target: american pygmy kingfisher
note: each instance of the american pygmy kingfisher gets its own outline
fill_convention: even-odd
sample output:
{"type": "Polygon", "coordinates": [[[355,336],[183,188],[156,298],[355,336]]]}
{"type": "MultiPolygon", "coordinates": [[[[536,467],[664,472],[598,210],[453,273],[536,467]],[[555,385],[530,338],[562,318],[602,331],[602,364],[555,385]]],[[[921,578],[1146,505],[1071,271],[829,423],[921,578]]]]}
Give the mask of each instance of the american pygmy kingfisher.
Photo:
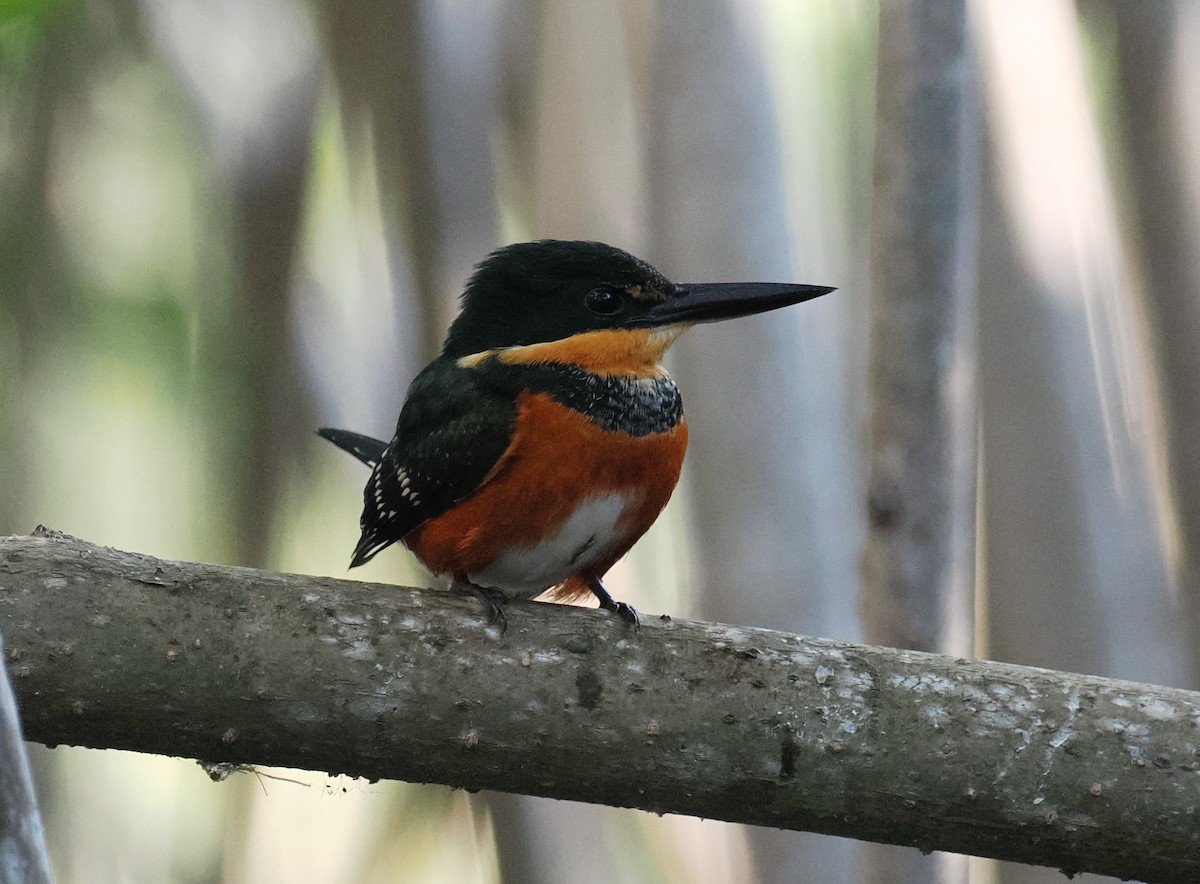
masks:
{"type": "Polygon", "coordinates": [[[485,600],[491,619],[504,621],[503,604],[511,598],[531,598],[551,589],[560,600],[595,594],[601,606],[636,624],[638,615],[627,603],[614,601],[600,581],[654,521],[670,497],[680,474],[689,435],[678,387],[660,363],[666,350],[690,325],[765,312],[832,292],[821,286],[760,283],[673,284],[645,261],[602,243],[546,240],[502,247],[477,266],[439,354],[412,382],[390,443],[335,428],[318,433],[372,467],[351,568],[363,564],[387,546],[401,540],[430,571],[485,600]]]}

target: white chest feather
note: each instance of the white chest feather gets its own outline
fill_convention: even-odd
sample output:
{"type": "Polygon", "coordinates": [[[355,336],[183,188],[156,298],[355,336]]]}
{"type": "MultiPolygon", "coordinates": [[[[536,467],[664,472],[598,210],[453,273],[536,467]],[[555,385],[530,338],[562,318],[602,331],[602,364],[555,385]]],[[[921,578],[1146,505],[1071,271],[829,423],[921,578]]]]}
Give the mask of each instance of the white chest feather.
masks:
{"type": "Polygon", "coordinates": [[[617,526],[632,500],[629,494],[613,493],[583,500],[556,533],[532,547],[519,547],[508,550],[481,572],[468,575],[468,580],[479,586],[503,589],[510,597],[531,597],[562,581],[605,555],[618,540],[617,526]]]}

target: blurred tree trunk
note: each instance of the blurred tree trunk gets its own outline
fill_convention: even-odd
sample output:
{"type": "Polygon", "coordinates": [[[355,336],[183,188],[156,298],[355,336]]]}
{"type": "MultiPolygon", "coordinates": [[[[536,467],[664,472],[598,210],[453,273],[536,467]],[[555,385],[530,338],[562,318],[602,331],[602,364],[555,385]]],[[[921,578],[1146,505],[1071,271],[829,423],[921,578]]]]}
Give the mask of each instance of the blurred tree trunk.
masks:
{"type": "Polygon", "coordinates": [[[864,627],[869,640],[882,644],[928,650],[945,648],[948,640],[947,611],[969,611],[974,583],[974,413],[975,261],[978,225],[978,114],[964,2],[929,4],[906,0],[881,7],[877,105],[875,207],[872,223],[872,399],[869,503],[870,529],[865,557],[864,627]]]}
{"type": "MultiPolygon", "coordinates": [[[[50,208],[50,170],[55,158],[54,143],[55,122],[77,98],[78,85],[88,79],[90,55],[76,53],[82,29],[75,14],[58,14],[34,44],[34,50],[21,66],[20,86],[1,98],[7,126],[21,135],[13,137],[13,149],[0,169],[0,335],[0,460],[8,464],[31,464],[36,461],[30,429],[38,401],[27,393],[39,387],[34,375],[41,369],[43,355],[71,314],[64,291],[59,236],[50,208]]],[[[36,520],[26,488],[30,478],[30,469],[0,469],[0,530],[28,530],[36,520]]]]}
{"type": "MultiPolygon", "coordinates": [[[[989,98],[991,137],[982,241],[980,381],[982,396],[984,562],[986,610],[981,652],[994,659],[1170,684],[1186,682],[1182,629],[1170,594],[1148,464],[1153,438],[1144,404],[1152,400],[1145,331],[1130,296],[1131,274],[1122,257],[1117,225],[1125,210],[1112,197],[1095,119],[1086,96],[1086,62],[1072,6],[1061,3],[990,4],[981,8],[981,46],[989,98]]],[[[1061,881],[1054,873],[1001,864],[995,880],[1024,884],[1061,881]]]]}
{"type": "Polygon", "coordinates": [[[315,67],[303,83],[296,83],[277,97],[280,116],[269,145],[258,145],[270,158],[258,158],[235,176],[232,227],[234,266],[233,308],[220,310],[218,321],[208,323],[210,356],[219,360],[213,372],[228,384],[220,406],[226,447],[212,472],[228,482],[235,510],[226,530],[235,563],[262,567],[268,562],[287,469],[308,436],[312,411],[303,387],[294,382],[300,374],[293,330],[294,266],[308,182],[312,125],[318,86],[315,67]]]}
{"type": "Polygon", "coordinates": [[[505,14],[498,25],[499,55],[498,61],[499,123],[493,144],[498,167],[497,182],[502,198],[510,205],[521,229],[530,228],[536,216],[537,153],[534,136],[537,126],[537,98],[540,67],[538,49],[543,43],[542,0],[510,0],[505,5],[505,14]]]}
{"type": "MultiPolygon", "coordinates": [[[[970,655],[974,583],[975,440],[975,258],[978,230],[978,102],[964,2],[923,3],[918,0],[900,0],[880,6],[874,202],[871,251],[871,381],[869,529],[863,560],[863,618],[867,641],[897,647],[970,655]]],[[[866,881],[892,884],[934,881],[942,864],[942,880],[966,879],[966,863],[873,844],[867,848],[866,881]]]]}
{"type": "Polygon", "coordinates": [[[196,372],[197,397],[212,418],[215,440],[201,485],[218,489],[216,495],[230,503],[209,516],[226,558],[245,565],[264,566],[268,561],[287,468],[307,435],[310,407],[303,387],[294,381],[300,373],[293,333],[294,267],[308,188],[313,125],[321,77],[315,34],[305,11],[283,5],[247,4],[241,12],[220,6],[190,17],[185,9],[143,1],[136,6],[158,49],[178,71],[180,85],[196,100],[215,158],[214,185],[228,192],[230,279],[229,293],[220,292],[215,272],[212,296],[200,305],[200,371],[196,372]],[[225,52],[253,61],[241,73],[237,101],[209,81],[209,68],[225,52]],[[270,27],[275,37],[267,41],[252,31],[256,25],[270,27]]]}
{"type": "Polygon", "coordinates": [[[6,666],[0,665],[0,876],[6,881],[28,884],[49,884],[53,880],[43,830],[23,741],[17,704],[10,684],[6,666]]]}
{"type": "Polygon", "coordinates": [[[1145,404],[1153,399],[1149,336],[1129,295],[1134,280],[1121,252],[1117,218],[1124,213],[1111,191],[1094,115],[1066,109],[1087,107],[1083,48],[1069,4],[987,5],[983,29],[994,157],[994,193],[1003,205],[989,209],[987,247],[1009,245],[990,254],[983,299],[982,383],[986,386],[984,427],[988,654],[998,658],[1174,685],[1187,680],[1182,627],[1170,593],[1149,466],[1155,442],[1145,404]]]}
{"type": "MultiPolygon", "coordinates": [[[[438,352],[457,298],[473,264],[495,246],[499,213],[493,170],[491,135],[498,121],[497,52],[498,17],[492,10],[425,0],[409,3],[385,4],[352,0],[323,5],[331,56],[350,131],[370,131],[384,212],[385,229],[399,234],[388,244],[393,275],[401,292],[397,321],[420,329],[414,369],[438,352]]],[[[408,386],[405,378],[397,392],[408,386]]]]}
{"type": "MultiPolygon", "coordinates": [[[[426,104],[429,52],[424,30],[425,2],[389,4],[352,0],[323,4],[330,56],[349,130],[370,132],[383,212],[385,230],[399,234],[388,243],[389,261],[398,289],[407,275],[412,289],[397,300],[402,307],[397,318],[419,329],[413,370],[439,349],[444,329],[436,298],[441,289],[438,277],[445,238],[436,196],[430,108],[426,104]]],[[[395,391],[402,395],[404,383],[395,391]]]]}
{"type": "MultiPolygon", "coordinates": [[[[652,11],[636,0],[617,4],[542,2],[536,51],[538,74],[531,98],[534,126],[524,149],[532,151],[534,174],[532,181],[530,231],[532,238],[599,239],[637,251],[645,226],[645,195],[638,100],[639,39],[649,29],[652,11]]],[[[674,27],[670,17],[664,14],[662,28],[674,27]]]]}
{"type": "MultiPolygon", "coordinates": [[[[861,535],[853,503],[858,486],[855,434],[845,384],[852,293],[840,292],[828,299],[772,317],[757,317],[691,332],[677,347],[676,362],[692,431],[686,485],[698,614],[727,622],[772,625],[802,632],[848,636],[858,632],[844,591],[857,583],[856,564],[861,535]],[[736,586],[753,587],[752,596],[731,594],[736,586]]],[[[663,25],[653,54],[649,178],[652,240],[648,258],[677,280],[792,280],[794,275],[778,126],[763,59],[762,23],[744,7],[717,0],[688,4],[677,0],[662,4],[663,25]]],[[[761,882],[843,882],[855,878],[857,846],[839,839],[754,830],[748,832],[761,882]]],[[[818,254],[805,254],[803,283],[833,283],[818,254]]],[[[814,201],[807,209],[820,217],[824,208],[814,201]]]]}
{"type": "Polygon", "coordinates": [[[987,582],[986,651],[988,657],[1081,672],[1096,672],[1105,669],[1102,615],[1088,589],[1096,578],[1084,525],[1077,515],[1084,509],[1080,479],[1068,441],[1074,436],[1065,400],[1072,390],[1046,381],[1056,375],[1053,301],[1020,261],[998,192],[994,161],[987,162],[982,217],[980,327],[988,331],[980,338],[983,462],[981,490],[985,528],[984,567],[987,582]]]}
{"type": "Polygon", "coordinates": [[[1183,65],[1183,54],[1194,55],[1195,40],[1200,37],[1200,19],[1193,3],[1190,16],[1183,18],[1179,2],[1129,5],[1115,1],[1083,3],[1084,11],[1103,11],[1115,18],[1121,109],[1115,116],[1119,121],[1132,183],[1127,193],[1134,204],[1136,246],[1140,249],[1144,306],[1150,325],[1159,384],[1162,389],[1168,474],[1177,525],[1175,578],[1188,626],[1190,685],[1200,681],[1200,470],[1196,469],[1195,456],[1200,447],[1200,251],[1200,202],[1195,184],[1200,177],[1195,132],[1190,142],[1184,129],[1185,101],[1196,99],[1200,84],[1194,69],[1183,65]],[[1191,82],[1180,82],[1190,74],[1191,82]]]}

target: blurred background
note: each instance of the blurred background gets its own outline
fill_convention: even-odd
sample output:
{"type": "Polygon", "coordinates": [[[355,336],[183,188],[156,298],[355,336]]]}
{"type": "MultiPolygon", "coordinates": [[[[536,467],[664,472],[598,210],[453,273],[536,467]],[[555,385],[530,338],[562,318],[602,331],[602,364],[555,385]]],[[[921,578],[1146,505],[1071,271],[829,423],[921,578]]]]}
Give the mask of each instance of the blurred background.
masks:
{"type": "MultiPolygon", "coordinates": [[[[680,282],[755,279],[838,285],[839,292],[796,310],[692,331],[669,357],[687,403],[693,442],[682,485],[659,523],[612,575],[610,589],[642,610],[893,644],[1196,688],[1200,639],[1200,473],[1192,464],[1200,422],[1200,1],[996,0],[928,5],[967,14],[931,25],[951,52],[930,75],[945,79],[953,164],[927,173],[953,185],[952,199],[904,216],[922,193],[895,194],[895,168],[924,169],[886,109],[890,90],[932,53],[888,53],[920,27],[919,3],[845,0],[411,0],[0,0],[0,533],[26,533],[39,522],[95,542],[164,557],[346,576],[366,473],[312,433],[323,424],[389,437],[409,379],[436,350],[471,266],[499,244],[542,237],[599,239],[629,249],[680,282]],[[944,247],[941,302],[912,289],[913,265],[930,257],[885,232],[931,210],[944,247]],[[935,428],[941,441],[898,483],[889,476],[909,445],[888,434],[898,419],[909,434],[935,428]],[[892,398],[893,357],[930,381],[930,412],[892,398]],[[914,475],[944,518],[896,535],[914,475]],[[897,542],[931,577],[906,585],[894,563],[897,542]],[[923,308],[939,336],[903,338],[923,308]]],[[[551,801],[274,770],[215,783],[188,760],[31,745],[53,863],[60,882],[1038,882],[1065,879],[1055,872],[834,839],[551,801]]],[[[400,552],[387,553],[353,576],[402,584],[427,580],[400,552]]]]}

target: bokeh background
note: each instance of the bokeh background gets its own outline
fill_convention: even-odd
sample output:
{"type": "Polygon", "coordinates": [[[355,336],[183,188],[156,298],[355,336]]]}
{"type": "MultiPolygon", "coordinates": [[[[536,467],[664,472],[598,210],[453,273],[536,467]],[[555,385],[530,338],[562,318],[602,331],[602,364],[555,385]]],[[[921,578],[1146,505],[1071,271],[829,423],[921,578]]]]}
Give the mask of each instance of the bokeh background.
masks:
{"type": "MultiPolygon", "coordinates": [[[[659,523],[612,576],[610,589],[639,608],[854,640],[874,635],[861,564],[868,539],[871,311],[887,301],[896,256],[872,247],[876,114],[878,48],[905,5],[847,0],[340,0],[0,0],[0,533],[25,533],[39,523],[111,546],[162,556],[342,576],[357,534],[362,469],[311,433],[320,424],[389,436],[408,381],[437,348],[471,265],[501,243],[542,237],[598,239],[626,247],[679,281],[762,279],[839,285],[837,294],[783,313],[692,331],[670,356],[687,404],[694,442],[681,488],[659,523]]],[[[969,460],[957,560],[933,645],[950,652],[1196,688],[1200,645],[1200,475],[1191,462],[1200,437],[1200,3],[1189,0],[977,0],[966,5],[976,167],[965,164],[963,313],[973,331],[954,337],[955,352],[913,354],[954,368],[969,460]]],[[[269,770],[214,783],[188,760],[31,745],[53,862],[60,882],[851,882],[1044,882],[1058,873],[804,835],[550,801],[269,770]]],[[[362,569],[363,579],[409,583],[426,579],[397,551],[362,569]]]]}

